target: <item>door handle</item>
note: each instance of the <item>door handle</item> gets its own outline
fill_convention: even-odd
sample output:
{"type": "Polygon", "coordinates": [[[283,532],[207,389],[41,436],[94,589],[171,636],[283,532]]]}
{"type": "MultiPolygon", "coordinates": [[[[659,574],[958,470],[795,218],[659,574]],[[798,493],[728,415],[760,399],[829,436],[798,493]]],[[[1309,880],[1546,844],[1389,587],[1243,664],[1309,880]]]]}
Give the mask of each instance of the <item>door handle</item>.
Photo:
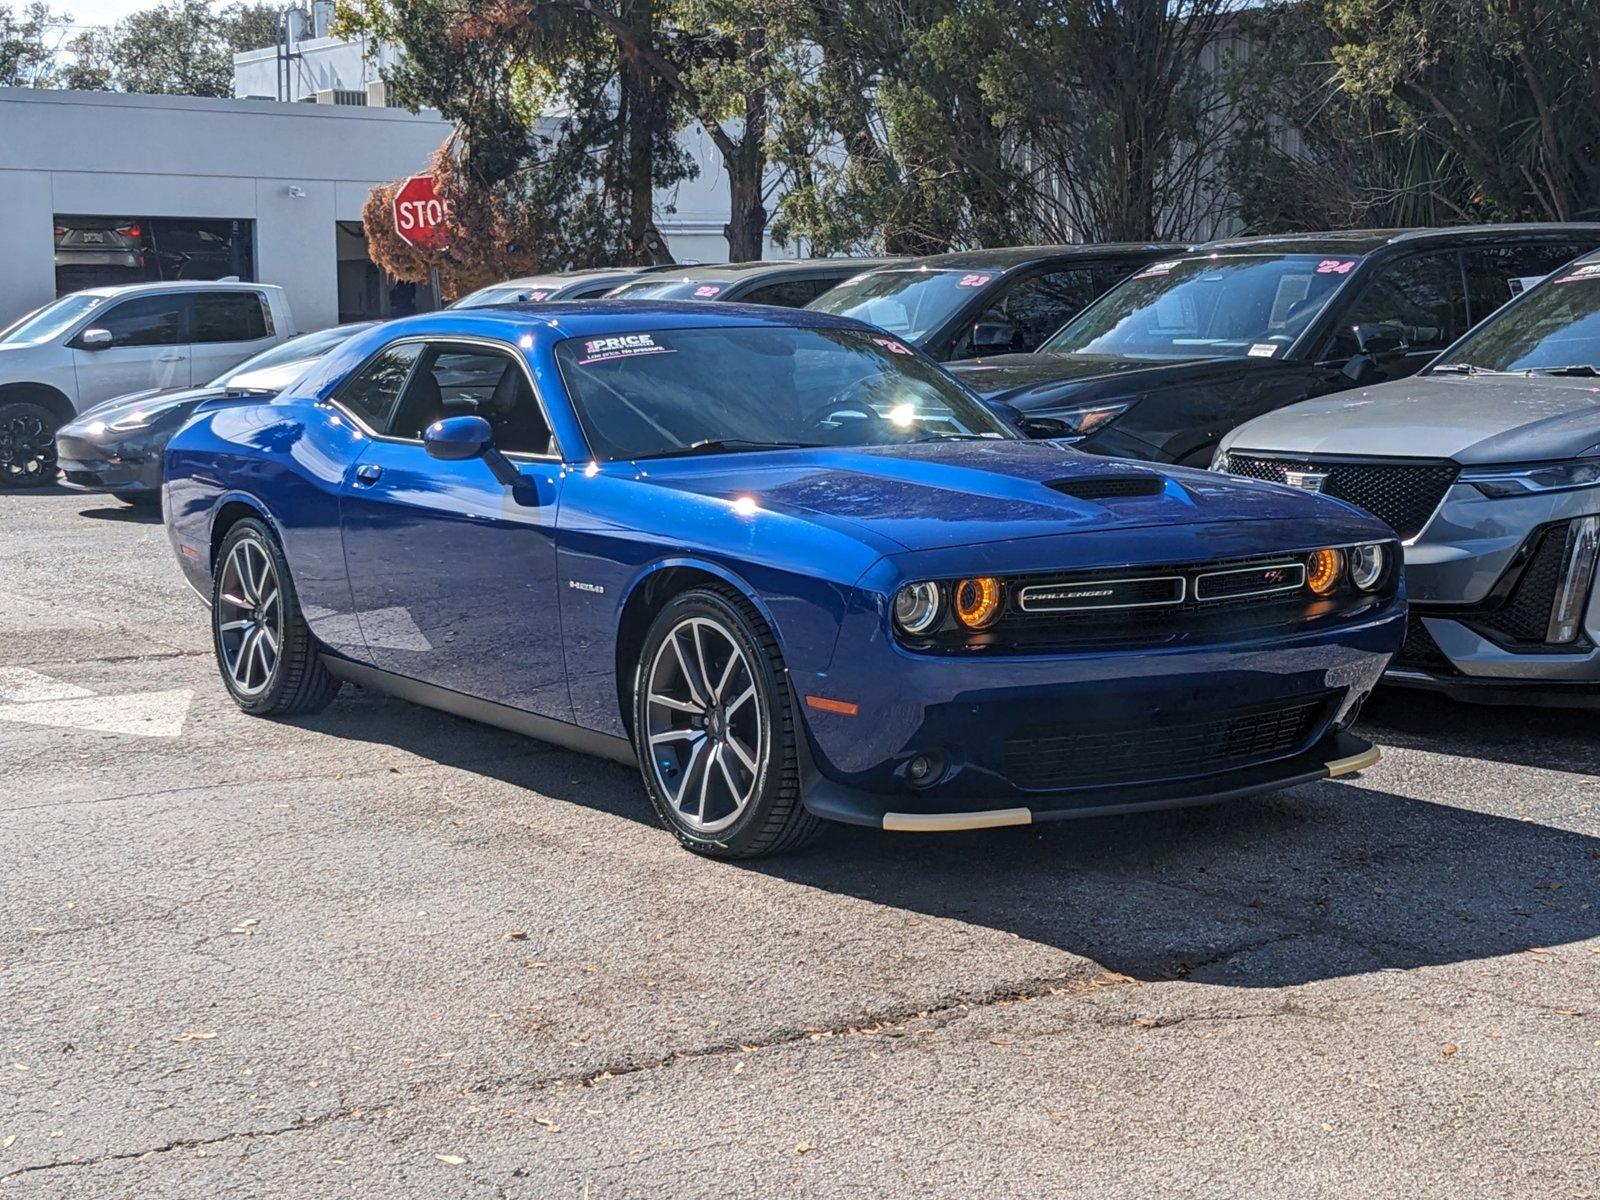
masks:
{"type": "Polygon", "coordinates": [[[374,464],[364,464],[357,467],[355,473],[357,485],[371,485],[376,483],[383,474],[382,466],[374,464]]]}
{"type": "Polygon", "coordinates": [[[178,354],[159,356],[158,361],[163,362],[176,362],[183,361],[183,356],[178,354]]]}

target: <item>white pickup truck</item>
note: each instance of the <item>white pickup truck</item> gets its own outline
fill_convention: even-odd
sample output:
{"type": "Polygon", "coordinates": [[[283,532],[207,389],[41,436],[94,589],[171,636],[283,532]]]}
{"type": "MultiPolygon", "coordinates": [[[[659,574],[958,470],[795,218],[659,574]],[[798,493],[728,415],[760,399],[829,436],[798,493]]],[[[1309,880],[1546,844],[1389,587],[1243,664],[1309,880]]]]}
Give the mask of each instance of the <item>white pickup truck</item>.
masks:
{"type": "Polygon", "coordinates": [[[211,380],[231,366],[296,334],[287,298],[279,286],[228,281],[162,283],[88,289],[59,298],[0,331],[0,489],[48,485],[55,477],[55,431],[78,412],[107,399],[145,389],[185,388],[211,380]]]}

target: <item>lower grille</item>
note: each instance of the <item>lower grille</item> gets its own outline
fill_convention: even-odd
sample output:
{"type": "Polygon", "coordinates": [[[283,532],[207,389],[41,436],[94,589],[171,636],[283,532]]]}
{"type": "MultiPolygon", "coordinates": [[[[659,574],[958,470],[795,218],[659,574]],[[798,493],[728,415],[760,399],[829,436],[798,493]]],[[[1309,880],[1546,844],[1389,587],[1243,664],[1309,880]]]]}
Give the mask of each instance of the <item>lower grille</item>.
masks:
{"type": "Polygon", "coordinates": [[[1319,487],[1310,490],[1360,506],[1395,529],[1405,541],[1421,532],[1458,476],[1459,468],[1453,463],[1417,462],[1392,463],[1280,458],[1231,453],[1227,457],[1227,470],[1229,474],[1279,483],[1291,482],[1291,472],[1321,478],[1319,487]]]}
{"type": "Polygon", "coordinates": [[[1294,705],[1251,708],[1201,720],[1170,724],[1155,722],[1127,728],[1092,730],[1062,726],[1020,727],[1005,741],[1005,774],[1017,787],[1037,790],[1073,788],[1182,777],[1247,766],[1291,755],[1308,745],[1330,718],[1333,696],[1325,694],[1294,705]]]}
{"type": "Polygon", "coordinates": [[[1413,611],[1408,614],[1405,639],[1401,648],[1393,660],[1393,666],[1423,671],[1433,674],[1456,674],[1456,668],[1428,631],[1421,615],[1413,611]]]}

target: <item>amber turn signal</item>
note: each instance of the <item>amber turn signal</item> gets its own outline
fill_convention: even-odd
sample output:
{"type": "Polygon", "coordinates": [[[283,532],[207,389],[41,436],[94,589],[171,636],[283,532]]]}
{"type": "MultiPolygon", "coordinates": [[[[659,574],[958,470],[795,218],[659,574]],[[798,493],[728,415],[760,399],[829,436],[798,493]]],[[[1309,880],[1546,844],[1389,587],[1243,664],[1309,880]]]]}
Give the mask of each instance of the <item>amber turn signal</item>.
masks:
{"type": "Polygon", "coordinates": [[[1337,550],[1325,548],[1314,551],[1308,556],[1306,562],[1306,581],[1311,590],[1319,596],[1327,596],[1333,593],[1339,584],[1343,567],[1343,557],[1337,550]]]}
{"type": "Polygon", "coordinates": [[[961,580],[954,589],[953,610],[958,620],[967,628],[977,630],[988,627],[998,618],[1001,607],[1001,587],[998,579],[990,576],[961,580]]]}

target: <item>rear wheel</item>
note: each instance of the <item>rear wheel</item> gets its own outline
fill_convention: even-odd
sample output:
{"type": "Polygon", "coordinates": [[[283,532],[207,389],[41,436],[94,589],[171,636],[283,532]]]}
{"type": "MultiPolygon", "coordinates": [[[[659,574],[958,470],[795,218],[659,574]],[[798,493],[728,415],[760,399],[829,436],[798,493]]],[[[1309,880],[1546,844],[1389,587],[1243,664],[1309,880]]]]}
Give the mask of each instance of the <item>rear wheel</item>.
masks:
{"type": "Polygon", "coordinates": [[[29,400],[0,401],[0,488],[22,488],[46,486],[54,482],[57,474],[55,435],[60,423],[55,413],[41,403],[29,400]]]}
{"type": "Polygon", "coordinates": [[[224,684],[241,710],[256,716],[286,716],[313,713],[327,706],[341,686],[326,670],[302,614],[286,560],[270,528],[259,519],[247,518],[232,526],[225,537],[213,573],[212,616],[215,653],[224,684]]]}
{"type": "Polygon", "coordinates": [[[774,636],[748,601],[734,592],[700,587],[669,601],[647,634],[636,674],[634,725],[636,748],[646,788],[659,816],[685,846],[700,853],[726,859],[751,858],[795,849],[813,839],[823,826],[801,804],[798,750],[790,694],[774,636]]]}

